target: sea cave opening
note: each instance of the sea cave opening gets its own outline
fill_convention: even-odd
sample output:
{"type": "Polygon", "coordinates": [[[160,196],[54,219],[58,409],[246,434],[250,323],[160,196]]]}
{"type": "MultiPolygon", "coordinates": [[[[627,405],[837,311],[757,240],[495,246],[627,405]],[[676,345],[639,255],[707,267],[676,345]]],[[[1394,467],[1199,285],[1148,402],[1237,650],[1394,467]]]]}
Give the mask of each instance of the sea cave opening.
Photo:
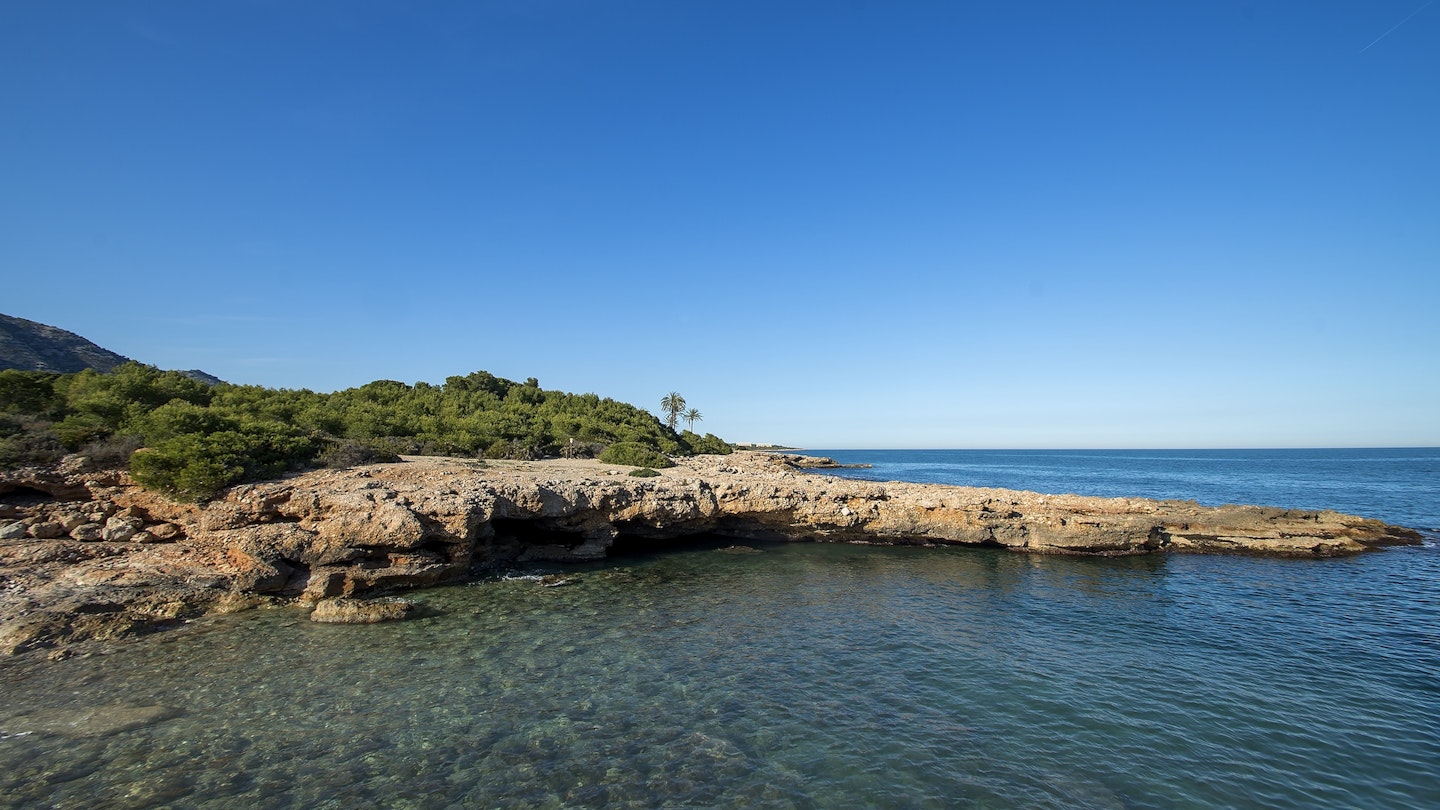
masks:
{"type": "Polygon", "coordinates": [[[54,494],[35,488],[19,484],[2,484],[0,488],[0,503],[13,506],[32,506],[57,500],[54,494]]]}
{"type": "Polygon", "coordinates": [[[607,558],[615,558],[644,555],[661,554],[667,552],[717,550],[739,545],[755,545],[754,542],[732,536],[708,532],[665,537],[659,537],[623,532],[617,536],[607,552],[607,558]]]}
{"type": "Polygon", "coordinates": [[[579,532],[561,530],[545,525],[539,520],[516,518],[494,518],[490,522],[496,544],[515,544],[521,546],[548,546],[552,545],[572,548],[583,543],[585,538],[579,532]]]}
{"type": "MultiPolygon", "coordinates": [[[[663,530],[642,524],[619,521],[614,524],[616,534],[603,555],[608,559],[681,551],[726,549],[730,547],[771,545],[793,540],[774,532],[756,531],[754,527],[735,525],[713,525],[697,526],[690,532],[676,525],[663,530]]],[[[575,550],[586,542],[585,534],[575,529],[559,528],[543,520],[519,518],[497,518],[491,520],[490,553],[501,559],[521,555],[526,547],[553,547],[575,550]]]]}
{"type": "Polygon", "coordinates": [[[796,539],[742,520],[722,520],[719,524],[696,528],[692,533],[677,527],[662,532],[648,526],[621,521],[614,523],[617,534],[607,553],[609,558],[692,550],[713,550],[750,546],[757,547],[792,542],[796,539]]]}

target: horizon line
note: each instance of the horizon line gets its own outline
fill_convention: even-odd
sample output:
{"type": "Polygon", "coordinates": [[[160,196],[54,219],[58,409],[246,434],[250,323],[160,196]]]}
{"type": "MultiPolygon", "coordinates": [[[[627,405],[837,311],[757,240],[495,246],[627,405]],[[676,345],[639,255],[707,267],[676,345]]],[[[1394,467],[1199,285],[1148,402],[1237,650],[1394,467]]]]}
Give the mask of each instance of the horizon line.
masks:
{"type": "Polygon", "coordinates": [[[1017,447],[994,446],[976,447],[948,447],[918,446],[906,447],[892,446],[886,447],[802,446],[738,442],[733,444],[762,447],[770,446],[793,450],[902,451],[1072,451],[1080,452],[1093,451],[1166,451],[1170,452],[1255,450],[1260,451],[1295,450],[1440,450],[1440,445],[1339,445],[1247,446],[1163,447],[1157,446],[1135,447],[1043,447],[1039,446],[1017,447]]]}

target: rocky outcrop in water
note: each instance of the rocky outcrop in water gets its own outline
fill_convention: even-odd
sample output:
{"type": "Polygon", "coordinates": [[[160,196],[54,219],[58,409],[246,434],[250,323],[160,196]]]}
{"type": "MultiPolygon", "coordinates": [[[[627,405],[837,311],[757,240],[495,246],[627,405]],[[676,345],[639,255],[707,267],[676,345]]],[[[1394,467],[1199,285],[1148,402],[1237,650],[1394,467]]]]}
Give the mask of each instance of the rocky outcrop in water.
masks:
{"type": "Polygon", "coordinates": [[[869,464],[842,464],[830,457],[822,457],[793,454],[785,454],[777,457],[777,458],[790,467],[797,470],[818,469],[865,469],[874,467],[869,464]]]}
{"type": "Polygon", "coordinates": [[[342,624],[369,624],[402,620],[416,615],[417,607],[414,603],[399,599],[378,599],[368,600],[344,598],[324,599],[316,604],[310,616],[311,621],[319,623],[342,624]]]}
{"type": "Polygon", "coordinates": [[[483,567],[517,562],[597,560],[625,548],[656,548],[700,534],[740,539],[981,546],[1025,552],[1110,555],[1161,552],[1242,553],[1310,557],[1350,554],[1389,545],[1421,542],[1416,532],[1353,516],[1252,506],[1203,507],[1191,502],[1099,498],[920,484],[862,482],[799,472],[792,457],[741,452],[732,456],[684,458],[657,478],[636,479],[624,468],[586,459],[488,463],[441,459],[310,472],[281,481],[237,487],[204,506],[178,504],[134,486],[123,473],[86,471],[74,458],[61,468],[10,471],[0,482],[0,653],[134,634],[206,612],[239,609],[267,602],[307,605],[460,579],[483,567]]]}

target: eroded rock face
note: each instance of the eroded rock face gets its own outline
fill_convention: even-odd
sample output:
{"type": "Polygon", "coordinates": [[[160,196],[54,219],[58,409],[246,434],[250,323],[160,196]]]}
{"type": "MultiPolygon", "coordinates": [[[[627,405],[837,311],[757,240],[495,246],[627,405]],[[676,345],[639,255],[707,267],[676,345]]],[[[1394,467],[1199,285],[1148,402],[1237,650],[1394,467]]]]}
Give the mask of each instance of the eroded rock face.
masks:
{"type": "Polygon", "coordinates": [[[235,609],[267,601],[316,604],[463,578],[476,566],[533,560],[577,561],[603,558],[618,540],[637,538],[653,544],[708,532],[744,539],[989,546],[1034,553],[1133,554],[1163,551],[1331,556],[1421,540],[1415,532],[1354,516],[1247,506],[1208,508],[1185,502],[1057,496],[1015,491],[839,479],[797,471],[793,457],[741,452],[731,456],[684,459],[657,478],[630,478],[627,469],[587,459],[485,464],[448,459],[412,459],[405,463],[311,472],[281,481],[237,487],[204,506],[178,504],[134,486],[123,474],[87,472],[73,464],[59,471],[29,471],[23,480],[0,479],[0,491],[20,494],[6,501],[9,521],[0,531],[0,653],[134,634],[209,611],[235,609]]]}

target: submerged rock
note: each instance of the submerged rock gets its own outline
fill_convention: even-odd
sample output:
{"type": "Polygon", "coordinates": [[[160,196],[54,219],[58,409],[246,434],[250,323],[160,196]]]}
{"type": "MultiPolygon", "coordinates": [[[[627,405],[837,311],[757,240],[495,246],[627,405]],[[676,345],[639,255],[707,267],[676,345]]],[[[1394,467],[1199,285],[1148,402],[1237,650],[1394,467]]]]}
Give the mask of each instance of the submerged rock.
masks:
{"type": "Polygon", "coordinates": [[[141,706],[116,704],[103,706],[59,710],[24,715],[0,721],[0,736],[21,736],[37,733],[79,738],[100,737],[147,727],[183,714],[179,709],[166,706],[141,706]]]}
{"type": "Polygon", "coordinates": [[[319,601],[310,616],[311,621],[322,623],[353,624],[366,624],[402,620],[415,616],[419,609],[415,603],[399,599],[387,599],[365,600],[346,598],[336,598],[319,601]]]}

